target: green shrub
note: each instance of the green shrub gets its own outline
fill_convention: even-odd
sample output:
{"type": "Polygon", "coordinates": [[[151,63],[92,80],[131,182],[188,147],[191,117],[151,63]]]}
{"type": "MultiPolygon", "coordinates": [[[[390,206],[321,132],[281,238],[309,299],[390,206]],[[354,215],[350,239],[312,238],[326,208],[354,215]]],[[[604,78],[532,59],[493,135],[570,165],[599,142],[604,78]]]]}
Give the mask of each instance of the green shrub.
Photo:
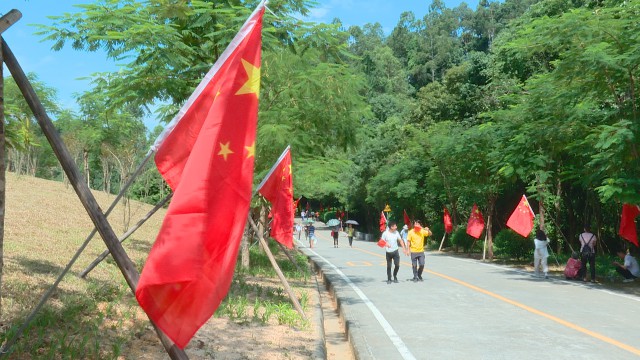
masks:
{"type": "Polygon", "coordinates": [[[533,239],[529,237],[525,238],[509,229],[506,229],[499,232],[494,239],[494,252],[495,256],[506,259],[514,259],[521,260],[532,256],[533,244],[533,239]]]}
{"type": "Polygon", "coordinates": [[[451,241],[452,245],[456,247],[456,253],[459,247],[462,247],[464,252],[469,252],[470,249],[475,239],[470,236],[466,233],[466,225],[460,225],[453,229],[455,230],[452,232],[451,241]]]}
{"type": "MultiPolygon", "coordinates": [[[[428,248],[437,250],[439,248],[440,242],[441,241],[444,234],[444,224],[439,222],[438,222],[430,226],[429,227],[433,235],[426,239],[428,239],[428,248]]],[[[446,242],[450,242],[448,238],[446,242]]],[[[442,245],[445,246],[447,245],[442,245]]]]}
{"type": "Polygon", "coordinates": [[[335,211],[326,211],[322,216],[322,221],[326,223],[327,222],[331,219],[337,219],[335,211]]]}

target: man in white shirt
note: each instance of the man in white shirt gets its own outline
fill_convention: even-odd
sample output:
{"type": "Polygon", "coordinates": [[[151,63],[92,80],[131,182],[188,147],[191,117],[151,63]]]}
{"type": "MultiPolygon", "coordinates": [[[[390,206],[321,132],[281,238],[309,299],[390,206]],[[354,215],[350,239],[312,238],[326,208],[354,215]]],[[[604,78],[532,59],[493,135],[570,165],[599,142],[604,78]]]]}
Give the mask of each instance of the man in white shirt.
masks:
{"type": "Polygon", "coordinates": [[[630,254],[626,253],[626,251],[620,250],[616,252],[619,258],[624,260],[622,264],[616,262],[612,262],[615,267],[616,271],[624,277],[623,282],[631,282],[640,276],[640,268],[636,259],[630,254]]]}
{"type": "Polygon", "coordinates": [[[393,221],[389,223],[389,227],[383,233],[381,237],[386,243],[385,248],[386,252],[387,272],[387,278],[388,276],[387,284],[392,284],[391,271],[391,261],[393,260],[394,263],[393,280],[394,283],[398,283],[397,274],[399,270],[399,266],[400,258],[398,250],[399,248],[398,244],[402,245],[403,251],[405,250],[405,245],[400,235],[397,230],[397,224],[393,221]]]}

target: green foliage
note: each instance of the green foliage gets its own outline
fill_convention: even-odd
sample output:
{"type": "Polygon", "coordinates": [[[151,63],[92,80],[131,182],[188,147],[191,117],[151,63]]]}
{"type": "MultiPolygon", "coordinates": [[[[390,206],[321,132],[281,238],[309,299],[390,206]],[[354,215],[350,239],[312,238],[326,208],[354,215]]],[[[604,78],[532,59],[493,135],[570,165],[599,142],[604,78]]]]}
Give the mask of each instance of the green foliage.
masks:
{"type": "Polygon", "coordinates": [[[456,252],[461,246],[464,252],[469,252],[475,240],[475,239],[470,236],[466,233],[466,226],[462,225],[455,227],[451,235],[451,241],[452,245],[456,247],[456,252]]]}
{"type": "Polygon", "coordinates": [[[524,238],[520,235],[509,229],[504,229],[497,234],[494,239],[494,254],[499,257],[506,259],[515,259],[520,260],[528,258],[531,256],[533,247],[533,240],[530,238],[524,238]]]}
{"type": "Polygon", "coordinates": [[[326,223],[327,222],[331,219],[337,219],[336,215],[336,211],[328,211],[321,214],[322,220],[322,221],[326,223]]]}

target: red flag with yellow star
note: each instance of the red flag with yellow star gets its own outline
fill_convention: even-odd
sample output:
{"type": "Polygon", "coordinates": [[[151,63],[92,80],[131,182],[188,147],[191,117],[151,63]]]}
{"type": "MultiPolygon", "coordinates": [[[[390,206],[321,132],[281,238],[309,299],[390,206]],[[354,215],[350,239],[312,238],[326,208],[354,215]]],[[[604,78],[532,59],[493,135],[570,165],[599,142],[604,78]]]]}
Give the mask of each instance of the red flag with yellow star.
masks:
{"type": "Polygon", "coordinates": [[[289,248],[293,248],[293,233],[294,213],[291,204],[293,200],[292,174],[290,149],[288,146],[262,182],[256,190],[266,198],[272,205],[271,213],[272,217],[270,235],[277,241],[289,248]]]}
{"type": "Polygon", "coordinates": [[[229,289],[234,271],[239,246],[247,218],[251,197],[260,77],[261,35],[264,2],[256,9],[199,85],[175,118],[155,143],[153,149],[157,151],[155,159],[159,172],[173,190],[174,194],[161,228],[143,269],[136,291],[136,298],[149,317],[179,348],[184,348],[200,327],[212,316],[229,289]]]}
{"type": "Polygon", "coordinates": [[[474,204],[468,222],[466,233],[475,238],[478,239],[481,235],[484,229],[484,224],[485,226],[484,220],[482,214],[478,208],[476,204],[474,204]]]}
{"type": "Polygon", "coordinates": [[[506,224],[506,225],[517,233],[524,237],[528,237],[532,230],[534,225],[534,221],[535,215],[529,204],[527,199],[524,194],[516,208],[511,215],[506,224]]]}

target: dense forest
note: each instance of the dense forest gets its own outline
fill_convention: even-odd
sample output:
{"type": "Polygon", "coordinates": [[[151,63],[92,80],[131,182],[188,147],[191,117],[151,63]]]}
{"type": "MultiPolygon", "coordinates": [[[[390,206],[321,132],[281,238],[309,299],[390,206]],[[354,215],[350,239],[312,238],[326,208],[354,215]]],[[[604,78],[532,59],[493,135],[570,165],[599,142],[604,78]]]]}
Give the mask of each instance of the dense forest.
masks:
{"type": "MultiPolygon", "coordinates": [[[[314,3],[306,0],[271,0],[265,18],[255,183],[259,182],[287,145],[292,147],[295,197],[304,196],[314,209],[331,206],[345,210],[373,233],[381,210],[389,203],[393,220],[402,220],[403,209],[414,218],[424,218],[438,236],[443,233],[442,216],[445,207],[451,212],[454,224],[464,228],[473,204],[478,204],[488,224],[489,255],[493,239],[505,230],[506,220],[525,193],[537,214],[535,221],[547,230],[555,250],[568,252],[587,223],[603,242],[598,251],[610,252],[624,242],[617,234],[622,203],[639,203],[638,84],[640,57],[640,0],[529,0],[481,1],[475,10],[464,4],[450,9],[440,0],[432,1],[423,19],[405,11],[388,35],[377,22],[345,29],[338,18],[330,24],[301,22],[314,3]]],[[[82,6],[79,12],[54,17],[52,25],[39,27],[39,34],[54,51],[68,45],[81,52],[103,49],[109,57],[123,64],[118,72],[93,74],[93,89],[77,97],[79,111],[58,108],[54,90],[31,73],[30,78],[92,189],[116,192],[143,158],[160,129],[145,129],[142,119],[155,109],[154,115],[168,122],[195,88],[258,1],[103,0],[82,6]]],[[[5,95],[9,171],[64,181],[63,173],[11,78],[6,78],[5,95]]],[[[169,191],[151,165],[132,187],[129,197],[155,203],[169,191]]]]}

